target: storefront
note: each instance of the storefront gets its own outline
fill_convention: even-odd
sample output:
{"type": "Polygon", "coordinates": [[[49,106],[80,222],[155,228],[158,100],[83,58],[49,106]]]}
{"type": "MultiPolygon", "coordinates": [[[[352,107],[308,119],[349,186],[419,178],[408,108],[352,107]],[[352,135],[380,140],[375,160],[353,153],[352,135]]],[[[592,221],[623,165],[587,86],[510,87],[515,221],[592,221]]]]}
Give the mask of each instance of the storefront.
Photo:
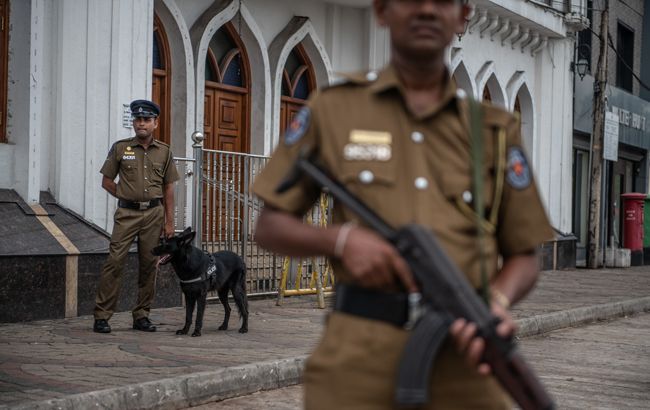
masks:
{"type": "MultiPolygon", "coordinates": [[[[648,150],[650,150],[650,103],[619,88],[608,86],[606,90],[607,100],[607,111],[617,114],[619,119],[618,161],[605,161],[603,168],[603,185],[600,247],[622,248],[623,227],[621,195],[628,192],[648,193],[648,150]]],[[[585,76],[584,80],[576,79],[575,89],[573,159],[573,231],[577,238],[577,266],[584,266],[587,258],[586,251],[589,223],[590,177],[590,165],[591,137],[593,125],[592,111],[593,103],[593,77],[585,76]]]]}

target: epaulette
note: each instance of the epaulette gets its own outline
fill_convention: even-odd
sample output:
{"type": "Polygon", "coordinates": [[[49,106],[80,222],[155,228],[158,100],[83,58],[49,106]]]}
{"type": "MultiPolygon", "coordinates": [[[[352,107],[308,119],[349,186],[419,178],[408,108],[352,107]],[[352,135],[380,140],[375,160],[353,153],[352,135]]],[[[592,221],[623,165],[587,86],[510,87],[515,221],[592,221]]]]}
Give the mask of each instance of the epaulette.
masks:
{"type": "Polygon", "coordinates": [[[122,139],[115,142],[114,144],[116,144],[130,142],[132,141],[134,137],[130,137],[128,138],[122,139]]]}
{"type": "Polygon", "coordinates": [[[154,140],[156,143],[168,148],[170,147],[170,145],[162,141],[155,139],[154,140]]]}
{"type": "Polygon", "coordinates": [[[347,86],[360,86],[367,85],[373,82],[372,78],[368,78],[369,73],[374,73],[374,71],[369,72],[364,70],[363,72],[343,73],[336,73],[336,77],[326,86],[321,89],[323,91],[340,87],[347,86]]]}
{"type": "Polygon", "coordinates": [[[494,105],[490,103],[482,102],[484,123],[489,126],[498,127],[507,127],[516,120],[513,114],[500,107],[494,105]]]}

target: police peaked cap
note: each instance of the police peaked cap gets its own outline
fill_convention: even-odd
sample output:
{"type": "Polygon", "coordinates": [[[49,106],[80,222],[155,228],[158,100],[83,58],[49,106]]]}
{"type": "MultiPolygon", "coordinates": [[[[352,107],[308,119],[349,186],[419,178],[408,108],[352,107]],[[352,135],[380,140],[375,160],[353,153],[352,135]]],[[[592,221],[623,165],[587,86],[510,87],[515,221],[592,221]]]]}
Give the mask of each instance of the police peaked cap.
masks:
{"type": "Polygon", "coordinates": [[[133,117],[158,117],[160,113],[160,109],[158,105],[151,101],[145,100],[134,100],[130,105],[130,109],[133,117]]]}

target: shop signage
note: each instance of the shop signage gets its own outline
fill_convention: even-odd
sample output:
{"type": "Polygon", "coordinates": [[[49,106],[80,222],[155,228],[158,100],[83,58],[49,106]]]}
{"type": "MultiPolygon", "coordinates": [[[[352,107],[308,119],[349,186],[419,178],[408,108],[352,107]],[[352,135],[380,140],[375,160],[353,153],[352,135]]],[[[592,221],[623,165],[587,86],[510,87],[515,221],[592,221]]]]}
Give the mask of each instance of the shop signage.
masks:
{"type": "Polygon", "coordinates": [[[618,157],[619,127],[619,123],[620,119],[618,115],[612,112],[605,112],[604,136],[603,159],[611,161],[617,161],[618,157]]]}

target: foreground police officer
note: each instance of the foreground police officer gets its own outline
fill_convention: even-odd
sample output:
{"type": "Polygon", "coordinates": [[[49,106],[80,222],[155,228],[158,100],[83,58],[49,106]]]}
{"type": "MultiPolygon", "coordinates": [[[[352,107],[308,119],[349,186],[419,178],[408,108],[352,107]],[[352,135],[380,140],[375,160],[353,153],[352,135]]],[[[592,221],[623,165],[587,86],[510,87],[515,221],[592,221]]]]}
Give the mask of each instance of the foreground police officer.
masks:
{"type": "Polygon", "coordinates": [[[173,161],[173,156],[169,146],[153,138],[153,131],[157,128],[160,109],[155,103],[145,100],[134,100],[130,106],[133,118],[135,137],[118,141],[111,148],[100,172],[103,174],[102,187],[112,195],[118,198],[118,205],[114,217],[114,226],[110,243],[109,255],[103,269],[96,297],[94,331],[101,333],[109,333],[111,329],[108,322],[114,312],[119,294],[124,264],[130,247],[134,239],[138,237],[139,268],[137,305],[132,311],[134,329],[151,332],[157,330],[148,317],[155,290],[156,258],[150,251],[157,245],[160,234],[170,237],[174,234],[173,219],[174,195],[173,184],[179,177],[173,161]],[[113,182],[119,174],[119,183],[113,182]]]}
{"type": "MultiPolygon", "coordinates": [[[[433,230],[448,253],[477,289],[481,283],[481,263],[487,270],[492,312],[503,320],[496,330],[502,337],[514,333],[514,322],[506,309],[530,291],[538,275],[535,247],[553,236],[521,144],[520,125],[510,113],[483,104],[483,174],[481,194],[487,207],[479,219],[473,210],[471,145],[469,130],[472,119],[464,92],[456,89],[444,64],[444,52],[456,32],[461,32],[470,7],[457,0],[373,0],[378,21],[389,28],[392,47],[390,65],[380,72],[369,72],[322,91],[293,120],[270,162],[255,183],[254,191],[266,204],[257,224],[256,238],[261,247],[292,256],[326,255],[331,258],[340,288],[335,309],[329,317],[323,338],[307,363],[304,378],[307,409],[392,409],[397,365],[409,332],[403,329],[406,306],[396,304],[395,292],[418,290],[407,264],[390,244],[360,224],[355,215],[335,202],[333,225],[323,229],[302,224],[302,216],[315,201],[320,191],[306,179],[281,195],[274,191],[301,152],[310,151],[323,166],[394,227],[416,222],[433,230]],[[485,235],[481,249],[477,244],[479,228],[485,235]],[[370,294],[365,289],[379,290],[370,294]]],[[[476,335],[476,326],[459,318],[450,328],[452,339],[443,348],[432,373],[432,409],[508,408],[511,404],[485,364],[478,364],[484,345],[476,335]]]]}

